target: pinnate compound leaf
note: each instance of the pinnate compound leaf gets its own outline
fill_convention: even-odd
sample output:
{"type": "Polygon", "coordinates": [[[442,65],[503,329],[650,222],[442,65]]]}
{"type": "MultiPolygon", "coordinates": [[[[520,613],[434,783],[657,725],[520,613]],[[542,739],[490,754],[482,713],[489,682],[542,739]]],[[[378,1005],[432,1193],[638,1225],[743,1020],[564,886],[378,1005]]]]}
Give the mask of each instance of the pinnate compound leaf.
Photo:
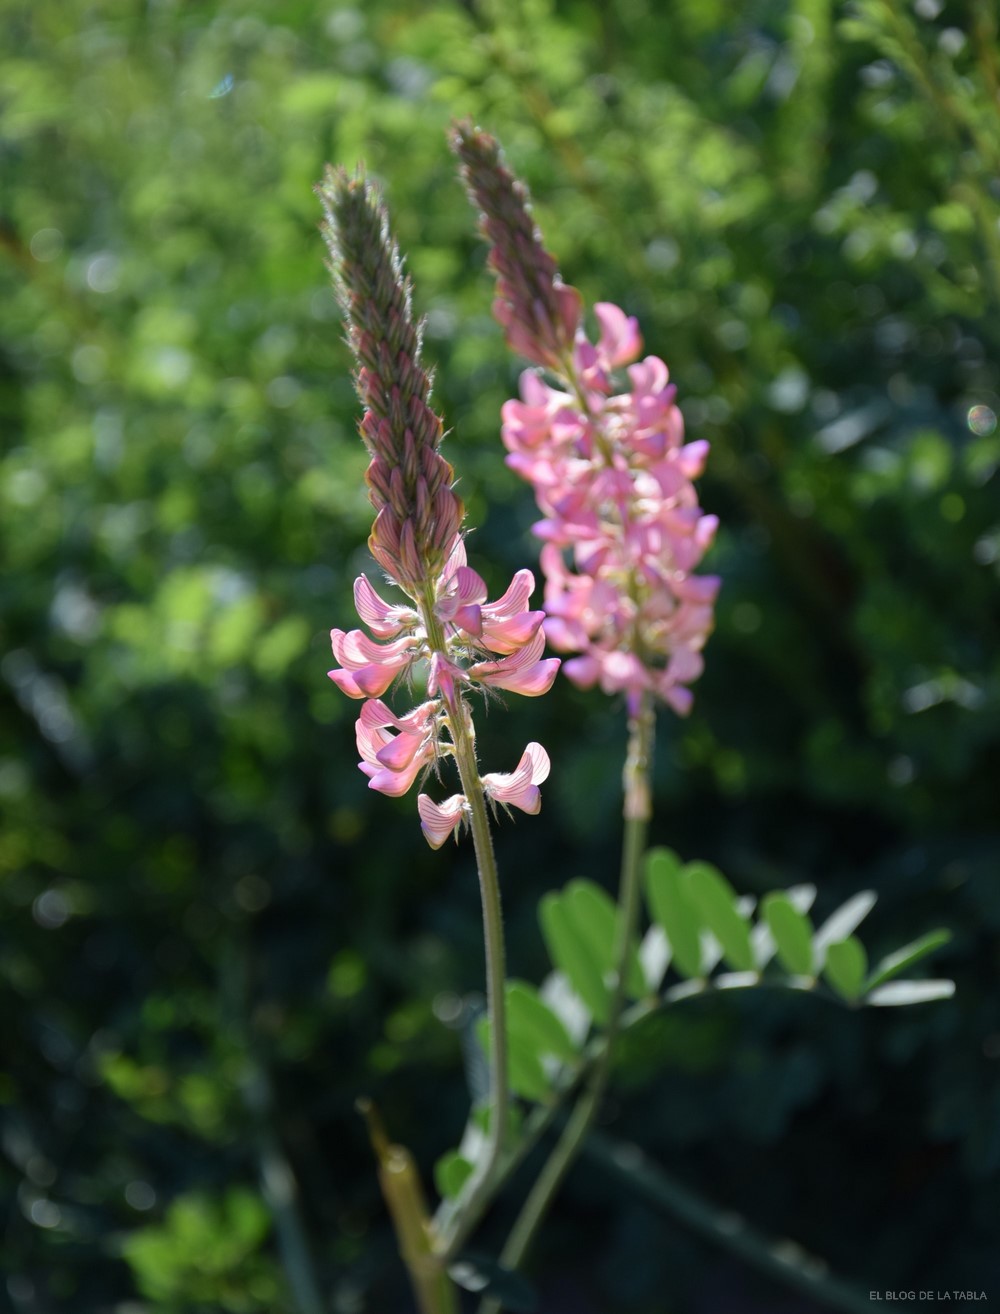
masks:
{"type": "Polygon", "coordinates": [[[494,1297],[509,1314],[535,1314],[538,1308],[537,1294],[527,1279],[488,1256],[478,1253],[464,1252],[448,1269],[449,1275],[458,1286],[476,1295],[494,1297]]]}
{"type": "Polygon", "coordinates": [[[473,1165],[456,1150],[451,1150],[439,1158],[434,1168],[435,1184],[439,1195],[445,1199],[452,1199],[458,1196],[464,1185],[473,1172],[473,1165]]]}
{"type": "Polygon", "coordinates": [[[507,1024],[511,1042],[520,1041],[534,1050],[539,1056],[550,1055],[568,1062],[574,1062],[578,1052],[561,1020],[542,1000],[532,985],[521,981],[510,981],[506,988],[507,1024]]]}
{"type": "Polygon", "coordinates": [[[873,989],[866,997],[866,1002],[876,1006],[901,1006],[929,1002],[952,997],[955,992],[955,983],[945,978],[919,981],[895,980],[873,989]]]}
{"type": "MultiPolygon", "coordinates": [[[[619,913],[616,905],[604,889],[590,881],[580,879],[570,882],[565,893],[578,930],[591,949],[606,982],[615,969],[615,953],[618,941],[619,913]]],[[[634,999],[645,995],[645,981],[635,944],[629,946],[625,980],[627,994],[634,999]]]]}
{"type": "Polygon", "coordinates": [[[863,945],[856,937],[850,936],[845,940],[830,944],[825,949],[825,959],[823,970],[826,979],[836,992],[848,1000],[855,1000],[860,994],[863,988],[867,966],[867,955],[863,945]]]}
{"type": "Polygon", "coordinates": [[[716,938],[729,965],[737,972],[755,971],[756,964],[750,940],[750,929],[747,921],[738,910],[736,893],[723,875],[713,866],[704,862],[692,862],[686,867],[684,873],[689,896],[699,911],[703,922],[716,938]]]}
{"type": "Polygon", "coordinates": [[[604,980],[601,965],[593,956],[588,943],[581,935],[563,894],[554,892],[544,895],[539,904],[540,925],[549,955],[555,967],[566,976],[575,992],[579,995],[597,1023],[602,1024],[608,1020],[610,995],[604,980]]]}
{"type": "Polygon", "coordinates": [[[667,848],[650,850],[646,857],[645,872],[646,897],[652,919],[664,930],[671,948],[673,963],[682,976],[696,978],[703,974],[700,918],[687,890],[683,867],[677,855],[667,848]]]}
{"type": "Polygon", "coordinates": [[[866,983],[866,991],[871,991],[889,981],[950,941],[951,933],[944,929],[938,929],[923,936],[882,959],[873,970],[866,983]]]}
{"type": "Polygon", "coordinates": [[[787,971],[796,975],[809,976],[813,973],[812,928],[808,916],[799,912],[785,893],[773,892],[765,897],[762,903],[762,912],[775,943],[778,958],[787,971]]]}

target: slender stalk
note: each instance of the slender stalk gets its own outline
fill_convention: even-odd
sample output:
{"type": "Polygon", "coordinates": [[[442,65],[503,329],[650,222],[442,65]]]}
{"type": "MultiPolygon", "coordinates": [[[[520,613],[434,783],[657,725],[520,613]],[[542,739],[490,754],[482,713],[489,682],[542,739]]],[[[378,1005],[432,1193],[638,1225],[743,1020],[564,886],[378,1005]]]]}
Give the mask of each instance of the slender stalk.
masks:
{"type": "MultiPolygon", "coordinates": [[[[439,1243],[439,1252],[445,1260],[456,1253],[490,1198],[491,1183],[503,1155],[509,1104],[506,1012],[505,1003],[505,946],[499,881],[487,807],[476,758],[474,731],[468,708],[459,692],[446,701],[454,755],[469,812],[480,885],[486,964],[486,993],[490,1038],[490,1118],[486,1153],[469,1182],[458,1209],[453,1232],[439,1243]]],[[[430,600],[422,600],[421,609],[427,630],[428,642],[433,651],[446,652],[445,639],[430,600]]]]}
{"type": "MultiPolygon", "coordinates": [[[[655,723],[655,713],[647,695],[629,723],[629,743],[623,775],[624,801],[624,828],[622,866],[619,891],[615,978],[604,1044],[597,1057],[584,1090],[527,1199],[501,1253],[501,1264],[512,1269],[520,1266],[559,1189],[563,1179],[579,1153],[602,1100],[610,1072],[614,1046],[625,1001],[628,954],[635,933],[639,904],[641,863],[651,811],[650,775],[655,723]]],[[[495,1298],[488,1298],[480,1305],[480,1314],[500,1314],[503,1305],[495,1298]]]]}

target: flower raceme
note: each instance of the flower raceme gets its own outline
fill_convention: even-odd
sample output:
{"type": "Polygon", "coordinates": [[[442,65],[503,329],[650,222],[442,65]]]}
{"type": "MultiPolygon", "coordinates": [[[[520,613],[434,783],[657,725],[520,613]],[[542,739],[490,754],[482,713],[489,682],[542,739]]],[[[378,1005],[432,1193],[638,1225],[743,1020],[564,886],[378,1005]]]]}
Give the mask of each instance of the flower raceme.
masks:
{"type": "Polygon", "coordinates": [[[529,744],[513,773],[478,775],[472,718],[466,701],[471,690],[501,689],[536,697],[551,688],[561,658],[544,656],[543,612],[527,608],[536,583],[529,569],[516,573],[503,597],[489,603],[485,582],[466,562],[461,523],[463,508],[452,486],[453,469],[439,452],[445,425],[431,407],[431,380],[420,361],[420,325],[413,320],[410,289],[382,201],[363,176],[350,177],[342,170],[329,170],[317,190],[323,206],[323,234],[330,249],[330,268],[347,323],[347,339],[356,362],[355,384],[364,409],[359,432],[371,459],[364,479],[376,514],[368,544],[374,558],[409,601],[387,603],[364,575],[355,581],[355,606],[365,629],[330,629],[336,664],[329,677],[348,697],[365,700],[356,724],[357,750],[371,789],[400,796],[443,757],[455,757],[465,792],[439,804],[422,794],[417,802],[426,838],[437,849],[487,798],[535,813],[540,806],[538,784],[548,776],[548,758],[540,744],[529,744]],[[390,686],[419,663],[427,667],[427,700],[400,717],[381,699],[390,686]]]}
{"type": "Polygon", "coordinates": [[[706,441],[685,442],[683,422],[665,363],[653,355],[637,361],[642,345],[636,321],[609,303],[594,308],[601,332],[596,346],[579,335],[572,354],[574,390],[552,388],[531,370],[521,376],[521,399],[504,404],[502,435],[509,465],[532,484],[544,518],[533,529],[544,542],[540,560],[545,577],[546,637],[557,651],[580,654],[563,664],[566,675],[581,688],[598,684],[605,693],[624,692],[631,708],[646,691],[664,700],[680,715],[689,711],[693,697],[686,686],[702,672],[701,650],[712,627],[718,578],[691,574],[712,542],[718,519],[701,511],[692,481],[701,473],[709,450],[706,441]],[[632,387],[616,394],[611,374],[624,364],[632,387]]]}
{"type": "Polygon", "coordinates": [[[497,140],[466,121],[453,125],[451,140],[470,198],[480,211],[480,230],[491,246],[489,263],[498,276],[495,312],[511,347],[556,378],[559,386],[550,386],[536,369],[521,375],[520,398],[504,404],[502,433],[508,465],[531,484],[544,517],[533,529],[544,542],[540,560],[545,578],[546,637],[555,649],[575,655],[563,664],[566,675],[582,688],[598,685],[607,693],[624,693],[631,715],[646,695],[659,698],[684,715],[693,703],[688,685],[702,672],[701,650],[712,627],[718,578],[692,574],[713,539],[718,520],[701,512],[693,483],[704,467],[709,444],[684,441],[684,426],[665,363],[653,355],[640,360],[642,341],[636,319],[609,302],[593,307],[600,334],[594,343],[583,332],[580,295],[563,283],[531,217],[526,188],[506,169],[497,140]],[[615,373],[627,368],[629,389],[616,392],[615,373]]]}
{"type": "Polygon", "coordinates": [[[540,804],[537,785],[548,776],[549,759],[540,745],[530,743],[514,773],[479,775],[475,762],[474,729],[466,698],[473,689],[502,689],[535,697],[548,691],[561,659],[544,657],[543,611],[527,608],[536,583],[530,570],[520,570],[500,599],[489,603],[485,581],[468,566],[461,528],[463,508],[452,486],[453,469],[438,451],[445,430],[430,404],[430,379],[421,363],[421,325],[412,320],[410,287],[379,196],[361,175],[351,179],[341,170],[329,170],[319,187],[331,272],[346,317],[347,335],[357,366],[355,383],[365,411],[359,429],[371,459],[365,479],[376,515],[368,545],[374,557],[409,601],[389,604],[363,575],[354,584],[357,614],[369,631],[332,629],[331,640],[336,666],[328,675],[347,696],[364,701],[355,727],[360,764],[371,788],[391,796],[404,795],[425,771],[450,754],[456,759],[465,792],[439,804],[420,794],[418,806],[426,839],[436,848],[487,798],[534,813],[540,804]],[[397,715],[381,697],[419,662],[426,666],[428,699],[404,715],[397,715]]]}

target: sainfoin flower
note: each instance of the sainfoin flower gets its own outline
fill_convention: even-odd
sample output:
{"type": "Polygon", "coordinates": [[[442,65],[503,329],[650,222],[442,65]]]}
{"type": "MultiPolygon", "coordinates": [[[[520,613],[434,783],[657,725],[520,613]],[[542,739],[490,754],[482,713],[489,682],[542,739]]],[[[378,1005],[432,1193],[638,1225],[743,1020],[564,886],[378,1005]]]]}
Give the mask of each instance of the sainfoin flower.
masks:
{"type": "MultiPolygon", "coordinates": [[[[487,797],[505,806],[514,806],[529,814],[537,814],[541,804],[539,785],[549,776],[550,759],[541,744],[533,742],[527,745],[517,767],[510,773],[489,773],[481,778],[482,787],[487,797]]],[[[454,795],[438,805],[425,795],[418,796],[418,809],[424,834],[431,846],[438,849],[461,824],[468,805],[464,795],[454,795]]]]}
{"type": "Polygon", "coordinates": [[[641,359],[642,339],[636,319],[607,301],[593,307],[599,333],[592,342],[583,329],[579,298],[564,284],[531,219],[526,189],[505,168],[497,142],[467,121],[454,126],[451,140],[470,196],[480,211],[480,230],[491,245],[490,264],[498,274],[498,300],[494,308],[512,347],[549,372],[557,387],[533,369],[521,375],[520,398],[504,404],[502,434],[509,466],[532,485],[543,516],[533,530],[544,542],[540,560],[545,579],[545,635],[554,649],[573,655],[562,668],[575,684],[623,694],[633,714],[647,695],[664,701],[680,714],[688,713],[693,699],[688,686],[702,671],[701,651],[712,628],[718,577],[692,574],[713,540],[718,521],[701,510],[693,482],[703,470],[708,453],[707,441],[688,442],[666,365],[655,355],[641,359]],[[576,317],[556,315],[556,306],[576,304],[576,317]],[[629,386],[615,382],[625,369],[629,386]]]}
{"type": "MultiPolygon", "coordinates": [[[[502,689],[533,697],[549,691],[561,659],[544,657],[543,612],[526,610],[535,585],[531,571],[520,570],[501,599],[488,604],[486,584],[467,564],[463,540],[458,535],[441,576],[427,589],[431,627],[417,609],[388,604],[362,575],[354,585],[360,615],[374,632],[386,636],[380,643],[360,630],[331,630],[332,648],[341,666],[328,674],[347,696],[365,700],[356,727],[361,770],[369,777],[369,787],[394,796],[405,794],[424,769],[451,750],[441,736],[462,697],[477,687],[502,689]],[[427,662],[429,700],[404,716],[396,716],[380,697],[413,663],[427,662]]],[[[488,774],[481,778],[486,795],[537,813],[537,785],[548,775],[549,761],[540,745],[531,744],[512,775],[488,774]]],[[[435,817],[430,800],[423,795],[419,807],[429,841],[437,832],[424,815],[435,817]]],[[[451,799],[449,834],[463,819],[451,799]]]]}
{"type": "MultiPolygon", "coordinates": [[[[334,280],[346,317],[349,341],[357,361],[356,385],[365,410],[359,429],[371,457],[366,478],[376,514],[368,547],[407,602],[388,602],[364,575],[354,582],[355,607],[366,629],[330,631],[336,667],[328,673],[345,695],[363,702],[355,728],[360,764],[371,788],[391,796],[402,796],[431,768],[474,738],[466,697],[474,690],[500,689],[535,697],[550,689],[561,659],[544,657],[543,611],[528,609],[535,582],[531,571],[521,569],[501,597],[490,603],[483,579],[468,565],[461,529],[463,508],[452,487],[453,469],[438,451],[444,426],[430,405],[430,379],[421,364],[420,326],[412,320],[410,291],[381,201],[365,180],[330,170],[319,188],[334,280]],[[381,697],[419,664],[425,668],[427,700],[400,716],[381,697]]],[[[464,788],[533,813],[539,810],[538,784],[548,775],[549,760],[540,745],[530,743],[513,773],[463,774],[464,788]]],[[[460,827],[469,806],[461,793],[438,805],[422,793],[417,803],[425,836],[435,848],[460,827]]]]}

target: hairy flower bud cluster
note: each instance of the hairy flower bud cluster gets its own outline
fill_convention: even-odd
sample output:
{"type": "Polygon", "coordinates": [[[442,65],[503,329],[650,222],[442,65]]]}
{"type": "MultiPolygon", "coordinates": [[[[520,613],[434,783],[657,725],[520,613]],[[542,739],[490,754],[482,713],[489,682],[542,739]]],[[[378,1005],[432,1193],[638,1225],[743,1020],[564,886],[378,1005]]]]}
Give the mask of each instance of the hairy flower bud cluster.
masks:
{"type": "Polygon", "coordinates": [[[504,328],[510,347],[539,365],[560,371],[574,343],[581,316],[582,302],[578,290],[562,283],[553,257],[546,250],[531,215],[527,189],[504,167],[501,149],[493,137],[476,129],[470,119],[453,125],[449,141],[461,164],[461,173],[470,197],[480,211],[480,231],[490,246],[489,263],[497,278],[494,315],[504,328]]]}
{"type": "Polygon", "coordinates": [[[702,472],[709,448],[706,442],[685,443],[683,423],[664,361],[651,355],[639,362],[642,344],[636,320],[608,302],[595,306],[600,338],[592,344],[580,327],[580,296],[560,281],[556,265],[531,220],[526,189],[505,169],[497,141],[466,122],[455,126],[450,140],[471,198],[481,212],[480,229],[492,244],[491,262],[498,276],[495,312],[513,348],[557,377],[563,387],[550,387],[536,370],[521,375],[521,400],[504,404],[502,432],[510,466],[531,483],[544,518],[534,529],[545,542],[540,559],[545,576],[546,636],[558,651],[579,654],[564,664],[565,673],[582,688],[598,684],[606,693],[624,693],[633,714],[645,694],[660,698],[682,715],[692,706],[689,684],[702,672],[701,650],[711,630],[718,578],[691,574],[713,539],[718,520],[701,512],[692,481],[702,472]],[[628,366],[629,391],[615,392],[614,372],[628,366]]]}
{"type": "Polygon", "coordinates": [[[701,511],[692,481],[702,472],[708,452],[707,442],[685,443],[683,423],[665,363],[652,355],[638,362],[641,342],[636,321],[608,302],[594,308],[601,330],[596,347],[580,335],[573,353],[574,391],[551,388],[532,370],[521,375],[521,400],[504,404],[502,439],[509,452],[507,463],[532,484],[545,517],[533,529],[545,542],[540,559],[545,577],[546,635],[555,650],[579,654],[563,664],[566,675],[580,687],[599,685],[605,693],[624,693],[633,712],[645,692],[665,701],[679,714],[687,714],[693,699],[687,686],[702,672],[701,650],[711,630],[719,578],[691,574],[712,542],[718,519],[701,511]],[[616,394],[611,372],[627,364],[631,388],[616,394]]]}
{"type": "MultiPolygon", "coordinates": [[[[526,609],[536,584],[530,570],[519,571],[502,597],[490,604],[484,581],[467,563],[461,528],[463,507],[452,488],[453,469],[439,453],[443,423],[430,407],[430,381],[420,362],[420,327],[412,321],[410,288],[380,200],[366,181],[329,168],[318,192],[323,203],[331,272],[345,313],[348,340],[357,362],[356,386],[365,410],[359,431],[372,458],[365,478],[376,514],[369,545],[372,554],[413,605],[387,603],[363,575],[354,582],[355,608],[369,631],[332,629],[331,640],[337,667],[328,675],[347,696],[364,701],[355,727],[360,764],[371,788],[391,796],[404,795],[423,773],[449,755],[457,758],[465,789],[498,803],[537,813],[540,805],[538,786],[548,775],[550,761],[541,745],[529,743],[515,772],[479,774],[475,766],[474,731],[466,700],[471,689],[501,689],[536,697],[550,689],[561,660],[544,657],[543,611],[526,609]],[[426,666],[427,700],[400,717],[381,698],[399,677],[409,675],[417,663],[426,666]]],[[[425,838],[435,849],[469,817],[473,806],[463,793],[438,804],[422,793],[417,804],[425,838]]]]}
{"type": "Polygon", "coordinates": [[[345,315],[348,341],[357,363],[355,384],[364,409],[359,432],[372,458],[365,477],[376,516],[368,546],[378,563],[405,589],[442,570],[463,520],[463,506],[452,487],[454,471],[438,450],[443,434],[443,422],[430,406],[430,380],[421,363],[421,326],[412,320],[410,280],[403,275],[401,258],[389,231],[387,213],[370,183],[329,167],[317,190],[324,212],[322,231],[330,252],[329,266],[345,315]]]}

